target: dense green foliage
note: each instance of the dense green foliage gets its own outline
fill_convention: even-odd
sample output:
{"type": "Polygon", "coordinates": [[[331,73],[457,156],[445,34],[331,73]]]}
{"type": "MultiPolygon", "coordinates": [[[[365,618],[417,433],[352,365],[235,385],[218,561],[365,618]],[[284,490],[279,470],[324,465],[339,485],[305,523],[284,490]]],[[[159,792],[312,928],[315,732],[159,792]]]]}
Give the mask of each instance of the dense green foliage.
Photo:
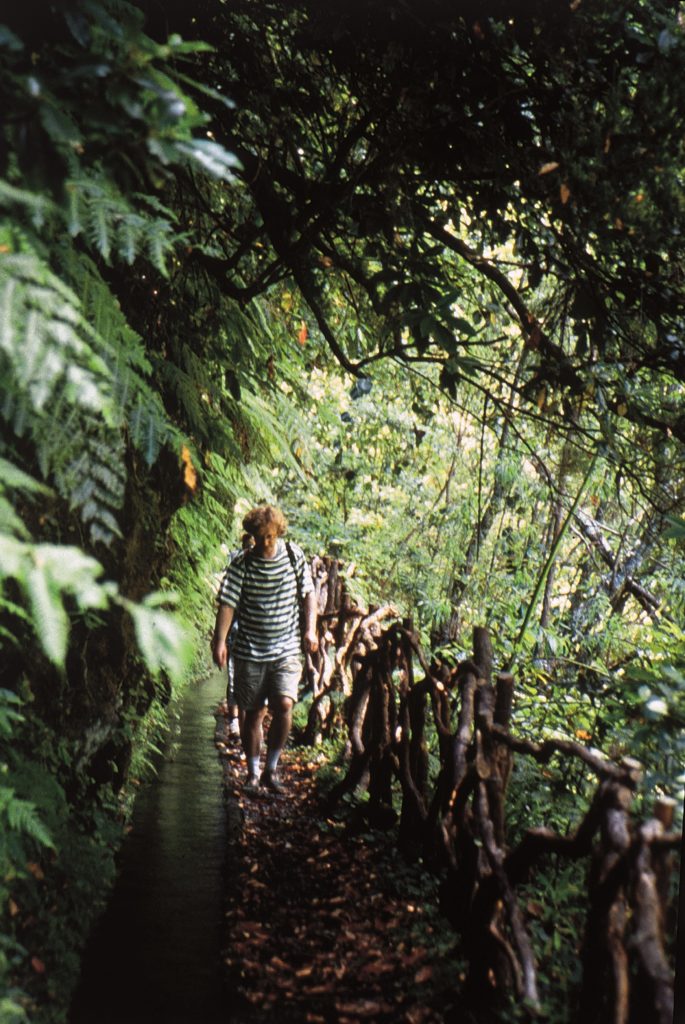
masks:
{"type": "Polygon", "coordinates": [[[124,784],[145,762],[145,745],[158,742],[171,682],[182,683],[199,646],[170,610],[169,573],[183,599],[186,621],[206,630],[211,593],[203,560],[216,562],[228,504],[246,488],[246,459],[281,455],[284,404],[278,394],[267,407],[259,394],[259,365],[274,350],[264,313],[256,304],[241,310],[182,268],[182,255],[205,240],[167,202],[186,180],[230,187],[235,157],[198,131],[207,122],[192,96],[206,91],[202,83],[181,84],[188,55],[209,48],[173,37],[162,46],[143,33],[141,14],[131,5],[87,3],[70,9],[20,10],[1,30],[3,108],[11,113],[2,133],[0,258],[2,465],[0,546],[2,551],[3,738],[11,748],[3,758],[2,821],[2,911],[10,937],[3,955],[3,979],[9,963],[30,981],[30,996],[59,1017],[77,969],[76,954],[113,869],[114,835],[127,801],[124,784]],[[206,522],[205,542],[180,516],[169,533],[170,517],[197,487],[196,467],[210,438],[214,452],[213,477],[198,501],[206,522]],[[195,347],[178,310],[206,328],[206,303],[216,305],[221,324],[195,347]],[[151,307],[164,288],[165,298],[166,318],[151,307]],[[227,350],[232,352],[233,371],[224,370],[227,350]],[[174,544],[183,554],[173,569],[174,544]]]}
{"type": "MultiPolygon", "coordinates": [[[[396,603],[444,658],[462,657],[475,621],[491,627],[499,659],[520,677],[517,726],[533,734],[551,730],[646,760],[648,785],[681,795],[685,698],[682,520],[685,361],[683,310],[685,47],[671,4],[456,3],[436,0],[417,8],[390,0],[202,3],[90,0],[45,4],[14,4],[0,19],[0,369],[0,591],[2,783],[0,797],[3,944],[0,973],[27,988],[44,1021],[60,1019],[97,874],[109,873],[128,780],[158,737],[170,695],[205,657],[212,587],[242,511],[255,500],[280,501],[308,551],[336,552],[357,566],[357,586],[367,599],[396,603]],[[58,890],[61,926],[38,936],[58,890]]],[[[583,803],[581,779],[564,780],[570,815],[583,803]]],[[[12,992],[1,1010],[21,1020],[21,996],[12,992]]]]}

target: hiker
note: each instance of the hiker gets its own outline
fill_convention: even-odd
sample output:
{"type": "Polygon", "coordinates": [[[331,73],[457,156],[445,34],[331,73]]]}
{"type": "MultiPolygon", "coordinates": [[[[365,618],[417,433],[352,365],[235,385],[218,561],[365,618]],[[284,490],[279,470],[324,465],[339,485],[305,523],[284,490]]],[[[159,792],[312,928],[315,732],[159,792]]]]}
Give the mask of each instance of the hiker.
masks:
{"type": "MultiPolygon", "coordinates": [[[[239,708],[235,699],[234,682],[234,660],[232,652],[235,642],[238,626],[238,618],[234,616],[229,634],[227,643],[229,652],[227,666],[227,705],[228,733],[230,738],[239,737],[243,720],[245,715],[239,708]]],[[[229,563],[235,559],[242,551],[248,551],[253,547],[254,539],[249,533],[244,533],[241,539],[241,549],[230,553],[229,563]]]]}
{"type": "Polygon", "coordinates": [[[243,528],[254,540],[254,548],[238,555],[227,567],[218,595],[219,604],[212,646],[213,660],[222,669],[228,661],[227,636],[236,613],[240,623],[231,649],[234,659],[234,688],[237,705],[244,714],[241,735],[248,771],[244,790],[254,794],[261,785],[280,793],[283,788],[276,768],[290,732],[293,708],[298,696],[298,687],[302,673],[302,641],[306,651],[313,653],[319,648],[316,630],[316,600],[309,567],[301,548],[283,540],[287,525],[282,511],[266,504],[253,509],[243,518],[243,528]],[[265,698],[271,714],[265,767],[260,777],[260,756],[265,698]],[[300,607],[304,611],[304,636],[300,636],[300,607]]]}

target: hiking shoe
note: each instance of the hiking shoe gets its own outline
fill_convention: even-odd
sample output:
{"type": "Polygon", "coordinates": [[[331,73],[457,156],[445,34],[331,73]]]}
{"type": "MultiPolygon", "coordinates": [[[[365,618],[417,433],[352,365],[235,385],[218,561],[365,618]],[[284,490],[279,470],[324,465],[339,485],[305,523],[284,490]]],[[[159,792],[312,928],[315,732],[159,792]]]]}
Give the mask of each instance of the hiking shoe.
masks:
{"type": "Polygon", "coordinates": [[[249,774],[246,779],[243,785],[243,792],[249,795],[254,795],[258,793],[259,789],[260,781],[257,775],[249,774]]]}
{"type": "Polygon", "coordinates": [[[261,775],[260,784],[275,793],[283,793],[285,788],[279,778],[276,772],[274,771],[265,770],[261,775]]]}

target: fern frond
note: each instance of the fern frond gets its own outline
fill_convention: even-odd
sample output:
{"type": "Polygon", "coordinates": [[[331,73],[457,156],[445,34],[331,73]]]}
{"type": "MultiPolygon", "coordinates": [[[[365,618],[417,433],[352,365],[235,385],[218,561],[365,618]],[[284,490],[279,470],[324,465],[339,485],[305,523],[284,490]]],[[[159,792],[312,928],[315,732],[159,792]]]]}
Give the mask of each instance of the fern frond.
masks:
{"type": "Polygon", "coordinates": [[[6,790],[2,795],[6,797],[9,792],[9,797],[3,809],[9,828],[26,835],[41,845],[54,849],[54,843],[50,833],[41,820],[34,805],[28,801],[16,798],[11,790],[6,790]]]}
{"type": "Polygon", "coordinates": [[[131,439],[151,466],[163,445],[177,445],[180,435],[168,419],[159,398],[141,375],[151,369],[138,336],[131,330],[112,295],[92,263],[67,248],[64,263],[82,293],[82,300],[33,253],[0,257],[0,367],[4,386],[0,396],[0,411],[18,437],[29,433],[35,443],[38,461],[45,476],[53,474],[58,490],[80,514],[93,540],[108,543],[119,534],[115,513],[121,508],[124,491],[124,453],[122,429],[128,425],[131,439]]]}
{"type": "Polygon", "coordinates": [[[90,242],[106,262],[110,261],[111,245],[110,229],[112,218],[112,205],[104,197],[92,195],[86,209],[87,215],[86,229],[90,242]]]}
{"type": "Polygon", "coordinates": [[[160,215],[171,224],[177,224],[177,213],[169,207],[162,203],[158,197],[150,194],[137,192],[133,194],[132,198],[148,209],[156,214],[160,215]]]}
{"type": "Polygon", "coordinates": [[[59,474],[62,493],[68,496],[71,506],[79,511],[81,519],[88,527],[92,540],[109,545],[115,537],[122,536],[115,515],[123,504],[126,480],[125,476],[123,442],[120,435],[106,437],[95,422],[90,422],[82,438],[79,453],[59,474]]]}
{"type": "MultiPolygon", "coordinates": [[[[0,610],[23,620],[24,621],[29,622],[30,620],[26,610],[15,602],[6,598],[0,594],[0,610]]],[[[9,636],[8,631],[4,631],[4,636],[9,636]]]]}
{"type": "Polygon", "coordinates": [[[181,434],[169,421],[158,398],[142,391],[136,395],[136,400],[128,419],[128,426],[132,442],[142,453],[148,465],[152,465],[156,460],[162,447],[169,445],[180,449],[181,434]]]}
{"type": "Polygon", "coordinates": [[[151,262],[164,277],[168,277],[168,271],[166,257],[173,248],[173,239],[170,226],[167,221],[155,220],[150,222],[145,233],[148,254],[151,262]]]}
{"type": "Polygon", "coordinates": [[[274,403],[272,395],[269,403],[257,394],[245,392],[241,401],[240,410],[242,422],[249,432],[249,446],[256,459],[271,463],[282,464],[299,475],[301,479],[305,481],[300,458],[293,453],[298,447],[304,452],[307,446],[305,438],[308,432],[304,421],[287,401],[286,397],[282,396],[274,403]]]}
{"type": "Polygon", "coordinates": [[[50,398],[57,382],[72,367],[79,369],[79,403],[106,416],[111,400],[107,392],[108,371],[105,363],[90,346],[91,329],[80,312],[78,300],[74,293],[41,262],[34,253],[3,255],[0,259],[0,320],[3,326],[0,336],[0,348],[6,356],[19,391],[24,393],[35,409],[42,410],[50,398]]]}
{"type": "Polygon", "coordinates": [[[66,262],[78,285],[84,311],[94,325],[95,333],[94,342],[108,367],[114,401],[119,413],[119,424],[128,428],[131,441],[142,453],[148,465],[153,465],[162,447],[169,445],[179,448],[182,437],[166,414],[158,394],[154,392],[144,379],[151,371],[151,365],[146,355],[140,338],[130,327],[94,264],[87,258],[74,259],[73,255],[66,257],[66,262]]]}
{"type": "Polygon", "coordinates": [[[168,275],[167,262],[180,238],[175,229],[176,215],[153,196],[134,194],[131,198],[138,203],[133,205],[97,167],[88,172],[76,167],[66,186],[68,199],[67,214],[68,229],[72,237],[84,234],[88,242],[107,263],[122,259],[130,266],[139,256],[146,256],[164,277],[168,275]]]}
{"type": "Polygon", "coordinates": [[[5,209],[22,208],[29,212],[35,227],[40,228],[49,215],[57,213],[57,206],[42,193],[38,193],[19,188],[12,185],[4,179],[0,177],[0,207],[5,209]]]}
{"type": "Polygon", "coordinates": [[[143,218],[132,213],[129,217],[120,219],[117,232],[117,246],[119,254],[127,264],[132,265],[144,245],[146,223],[143,218]]]}
{"type": "Polygon", "coordinates": [[[49,489],[42,483],[19,468],[8,460],[0,456],[0,493],[9,489],[22,490],[31,493],[45,494],[49,493],[49,489]]]}
{"type": "Polygon", "coordinates": [[[73,238],[78,236],[84,230],[85,212],[85,205],[83,193],[73,181],[66,183],[65,188],[67,200],[66,209],[67,228],[69,235],[73,238]]]}
{"type": "Polygon", "coordinates": [[[60,545],[34,544],[0,533],[0,579],[13,579],[21,590],[37,640],[46,655],[55,665],[63,665],[69,626],[65,603],[66,594],[70,596],[82,610],[104,608],[117,595],[112,583],[101,583],[102,565],[78,548],[60,545]]]}
{"type": "MultiPolygon", "coordinates": [[[[17,490],[30,494],[46,495],[50,493],[50,489],[21,470],[11,462],[4,458],[0,457],[0,531],[21,537],[28,537],[28,532],[23,522],[8,499],[7,494],[17,490]]],[[[0,608],[3,601],[0,597],[0,608]]]]}
{"type": "Polygon", "coordinates": [[[10,691],[4,689],[0,691],[0,734],[5,738],[9,738],[12,733],[13,726],[22,722],[24,718],[18,708],[20,704],[20,700],[15,694],[10,691]]]}

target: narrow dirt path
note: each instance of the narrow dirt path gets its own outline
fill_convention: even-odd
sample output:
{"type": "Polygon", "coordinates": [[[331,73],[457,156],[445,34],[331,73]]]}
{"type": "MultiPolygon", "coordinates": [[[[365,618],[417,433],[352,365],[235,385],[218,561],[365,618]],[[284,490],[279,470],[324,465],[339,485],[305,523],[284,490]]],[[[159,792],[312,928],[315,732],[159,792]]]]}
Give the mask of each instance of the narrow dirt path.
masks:
{"type": "Polygon", "coordinates": [[[411,900],[413,873],[394,852],[386,838],[359,834],[343,822],[322,818],[315,785],[316,764],[312,750],[288,750],[280,768],[287,793],[244,796],[241,787],[245,771],[238,744],[228,737],[225,716],[217,713],[217,745],[221,755],[231,818],[236,822],[229,865],[225,950],[231,996],[240,1024],[260,1024],[264,1021],[351,1024],[358,1021],[401,1022],[408,1024],[445,1024],[450,1018],[449,986],[454,984],[456,967],[445,947],[449,942],[434,910],[411,900]]]}

